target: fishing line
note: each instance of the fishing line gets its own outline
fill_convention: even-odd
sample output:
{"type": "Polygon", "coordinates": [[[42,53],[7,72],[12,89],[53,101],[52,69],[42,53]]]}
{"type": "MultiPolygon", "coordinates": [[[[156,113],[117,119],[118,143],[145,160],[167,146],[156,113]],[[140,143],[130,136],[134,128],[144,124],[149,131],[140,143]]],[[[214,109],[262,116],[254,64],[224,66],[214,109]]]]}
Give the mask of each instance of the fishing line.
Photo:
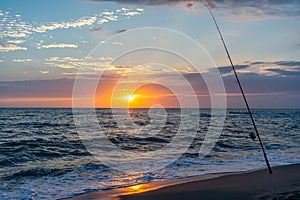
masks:
{"type": "Polygon", "coordinates": [[[222,34],[220,30],[216,20],[212,12],[212,11],[207,3],[204,3],[204,4],[207,8],[213,20],[221,39],[222,43],[224,47],[229,61],[235,77],[241,93],[247,109],[249,115],[254,128],[255,132],[260,144],[263,154],[268,170],[269,173],[271,177],[271,181],[273,186],[274,191],[276,192],[277,198],[278,200],[278,194],[275,182],[274,183],[274,179],[272,175],[273,172],[271,167],[263,144],[261,139],[255,122],[249,105],[247,100],[245,94],[238,76],[234,65],[225,42],[222,34]]]}

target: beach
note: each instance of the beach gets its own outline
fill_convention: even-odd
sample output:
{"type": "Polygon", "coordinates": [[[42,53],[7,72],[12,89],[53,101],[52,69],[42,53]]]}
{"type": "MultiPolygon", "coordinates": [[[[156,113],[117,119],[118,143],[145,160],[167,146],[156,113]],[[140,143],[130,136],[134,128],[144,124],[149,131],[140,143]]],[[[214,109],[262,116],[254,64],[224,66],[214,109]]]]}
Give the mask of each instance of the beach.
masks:
{"type": "Polygon", "coordinates": [[[276,199],[275,187],[277,191],[279,199],[300,199],[300,164],[291,165],[274,167],[272,178],[265,169],[240,173],[219,174],[214,174],[210,176],[206,175],[185,179],[186,182],[179,180],[171,182],[169,186],[161,186],[168,184],[163,182],[159,183],[152,183],[128,187],[126,188],[109,191],[96,192],[77,196],[70,199],[75,200],[91,199],[90,200],[114,199],[127,200],[136,200],[141,199],[145,200],[164,199],[172,199],[176,200],[185,199],[252,199],[276,199]]]}
{"type": "MultiPolygon", "coordinates": [[[[62,199],[66,198],[101,199],[105,197],[126,199],[139,198],[145,199],[149,198],[156,199],[160,197],[166,199],[181,198],[180,194],[185,195],[196,195],[196,199],[202,195],[207,196],[210,192],[214,195],[221,194],[225,199],[226,193],[232,195],[242,189],[245,196],[268,195],[273,191],[264,160],[257,140],[245,139],[252,131],[247,114],[244,109],[229,109],[222,133],[211,152],[205,158],[200,158],[198,152],[203,143],[210,116],[210,110],[202,110],[199,131],[189,148],[178,159],[163,166],[157,165],[166,160],[160,156],[161,162],[154,157],[147,162],[152,166],[161,168],[143,172],[135,170],[140,166],[148,166],[144,163],[124,162],[115,163],[120,167],[127,166],[130,170],[126,172],[115,169],[106,165],[102,159],[97,160],[84,146],[85,142],[90,141],[89,137],[79,136],[76,131],[71,109],[0,109],[2,118],[0,120],[2,132],[0,150],[0,199],[62,199]],[[259,175],[252,176],[245,172],[257,173],[253,170],[265,169],[259,175]],[[239,180],[248,184],[240,188],[239,180]],[[249,177],[253,177],[253,183],[248,181],[249,177]]],[[[273,166],[281,166],[300,163],[299,147],[300,149],[299,130],[300,110],[262,110],[253,110],[253,115],[257,119],[270,163],[273,166]]],[[[107,132],[110,139],[122,148],[126,148],[127,151],[135,151],[136,155],[146,149],[149,154],[169,143],[177,129],[175,125],[179,123],[180,109],[167,109],[168,119],[166,126],[161,132],[149,138],[139,138],[119,133],[112,117],[108,117],[110,109],[96,109],[98,115],[100,122],[107,132]]],[[[292,175],[299,174],[298,168],[290,172],[289,167],[278,167],[274,167],[274,178],[281,192],[290,191],[300,191],[292,188],[295,181],[300,180],[298,176],[294,182],[287,178],[292,175]]],[[[146,123],[147,119],[139,116],[145,116],[145,109],[136,109],[132,119],[139,123],[146,123]]],[[[185,135],[189,136],[193,134],[187,123],[185,135]]],[[[172,155],[173,149],[163,151],[164,155],[172,155]]],[[[190,111],[189,116],[195,117],[190,111]]],[[[158,114],[158,119],[164,116],[158,114]]]]}

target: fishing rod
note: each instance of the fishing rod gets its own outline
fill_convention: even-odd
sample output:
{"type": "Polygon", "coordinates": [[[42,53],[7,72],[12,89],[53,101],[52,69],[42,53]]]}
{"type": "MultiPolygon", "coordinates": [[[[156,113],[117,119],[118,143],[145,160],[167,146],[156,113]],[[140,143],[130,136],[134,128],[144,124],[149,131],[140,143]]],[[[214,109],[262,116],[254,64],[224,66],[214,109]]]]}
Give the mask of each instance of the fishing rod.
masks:
{"type": "MultiPolygon", "coordinates": [[[[216,20],[208,4],[205,3],[204,5],[206,6],[212,18],[217,29],[224,47],[228,58],[230,63],[240,90],[248,112],[252,122],[255,132],[260,144],[266,164],[268,168],[268,171],[271,176],[272,173],[272,169],[269,163],[269,161],[263,144],[261,139],[255,122],[249,105],[247,100],[245,94],[238,76],[234,65],[225,42],[222,34],[220,30],[216,20]]],[[[254,136],[253,140],[255,138],[254,136]]]]}

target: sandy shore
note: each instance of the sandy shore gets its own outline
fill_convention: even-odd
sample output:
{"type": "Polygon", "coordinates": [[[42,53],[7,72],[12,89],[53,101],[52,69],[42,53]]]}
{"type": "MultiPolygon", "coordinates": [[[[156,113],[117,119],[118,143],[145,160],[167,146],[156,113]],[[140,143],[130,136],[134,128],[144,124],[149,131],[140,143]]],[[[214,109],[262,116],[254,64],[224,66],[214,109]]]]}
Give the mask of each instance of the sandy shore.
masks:
{"type": "MultiPolygon", "coordinates": [[[[217,174],[200,176],[191,178],[159,182],[155,182],[114,190],[80,195],[70,199],[75,200],[106,200],[110,199],[133,200],[179,200],[183,199],[188,200],[195,200],[204,199],[208,200],[213,199],[242,199],[276,199],[276,197],[272,180],[266,169],[242,173],[217,174]]],[[[292,165],[276,167],[273,168],[273,181],[276,185],[280,199],[300,199],[300,164],[296,165],[292,165]]]]}

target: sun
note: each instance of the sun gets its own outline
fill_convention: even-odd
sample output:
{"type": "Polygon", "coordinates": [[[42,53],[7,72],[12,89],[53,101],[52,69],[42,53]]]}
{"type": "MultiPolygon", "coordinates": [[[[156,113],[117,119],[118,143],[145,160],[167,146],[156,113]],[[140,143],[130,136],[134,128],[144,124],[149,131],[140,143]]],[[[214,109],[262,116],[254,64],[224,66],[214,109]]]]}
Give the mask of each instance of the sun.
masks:
{"type": "Polygon", "coordinates": [[[126,100],[129,102],[130,102],[137,98],[138,97],[140,96],[135,94],[129,94],[131,95],[127,95],[123,98],[126,100]]]}
{"type": "Polygon", "coordinates": [[[134,100],[134,95],[128,95],[124,98],[129,102],[131,101],[134,100]]]}

